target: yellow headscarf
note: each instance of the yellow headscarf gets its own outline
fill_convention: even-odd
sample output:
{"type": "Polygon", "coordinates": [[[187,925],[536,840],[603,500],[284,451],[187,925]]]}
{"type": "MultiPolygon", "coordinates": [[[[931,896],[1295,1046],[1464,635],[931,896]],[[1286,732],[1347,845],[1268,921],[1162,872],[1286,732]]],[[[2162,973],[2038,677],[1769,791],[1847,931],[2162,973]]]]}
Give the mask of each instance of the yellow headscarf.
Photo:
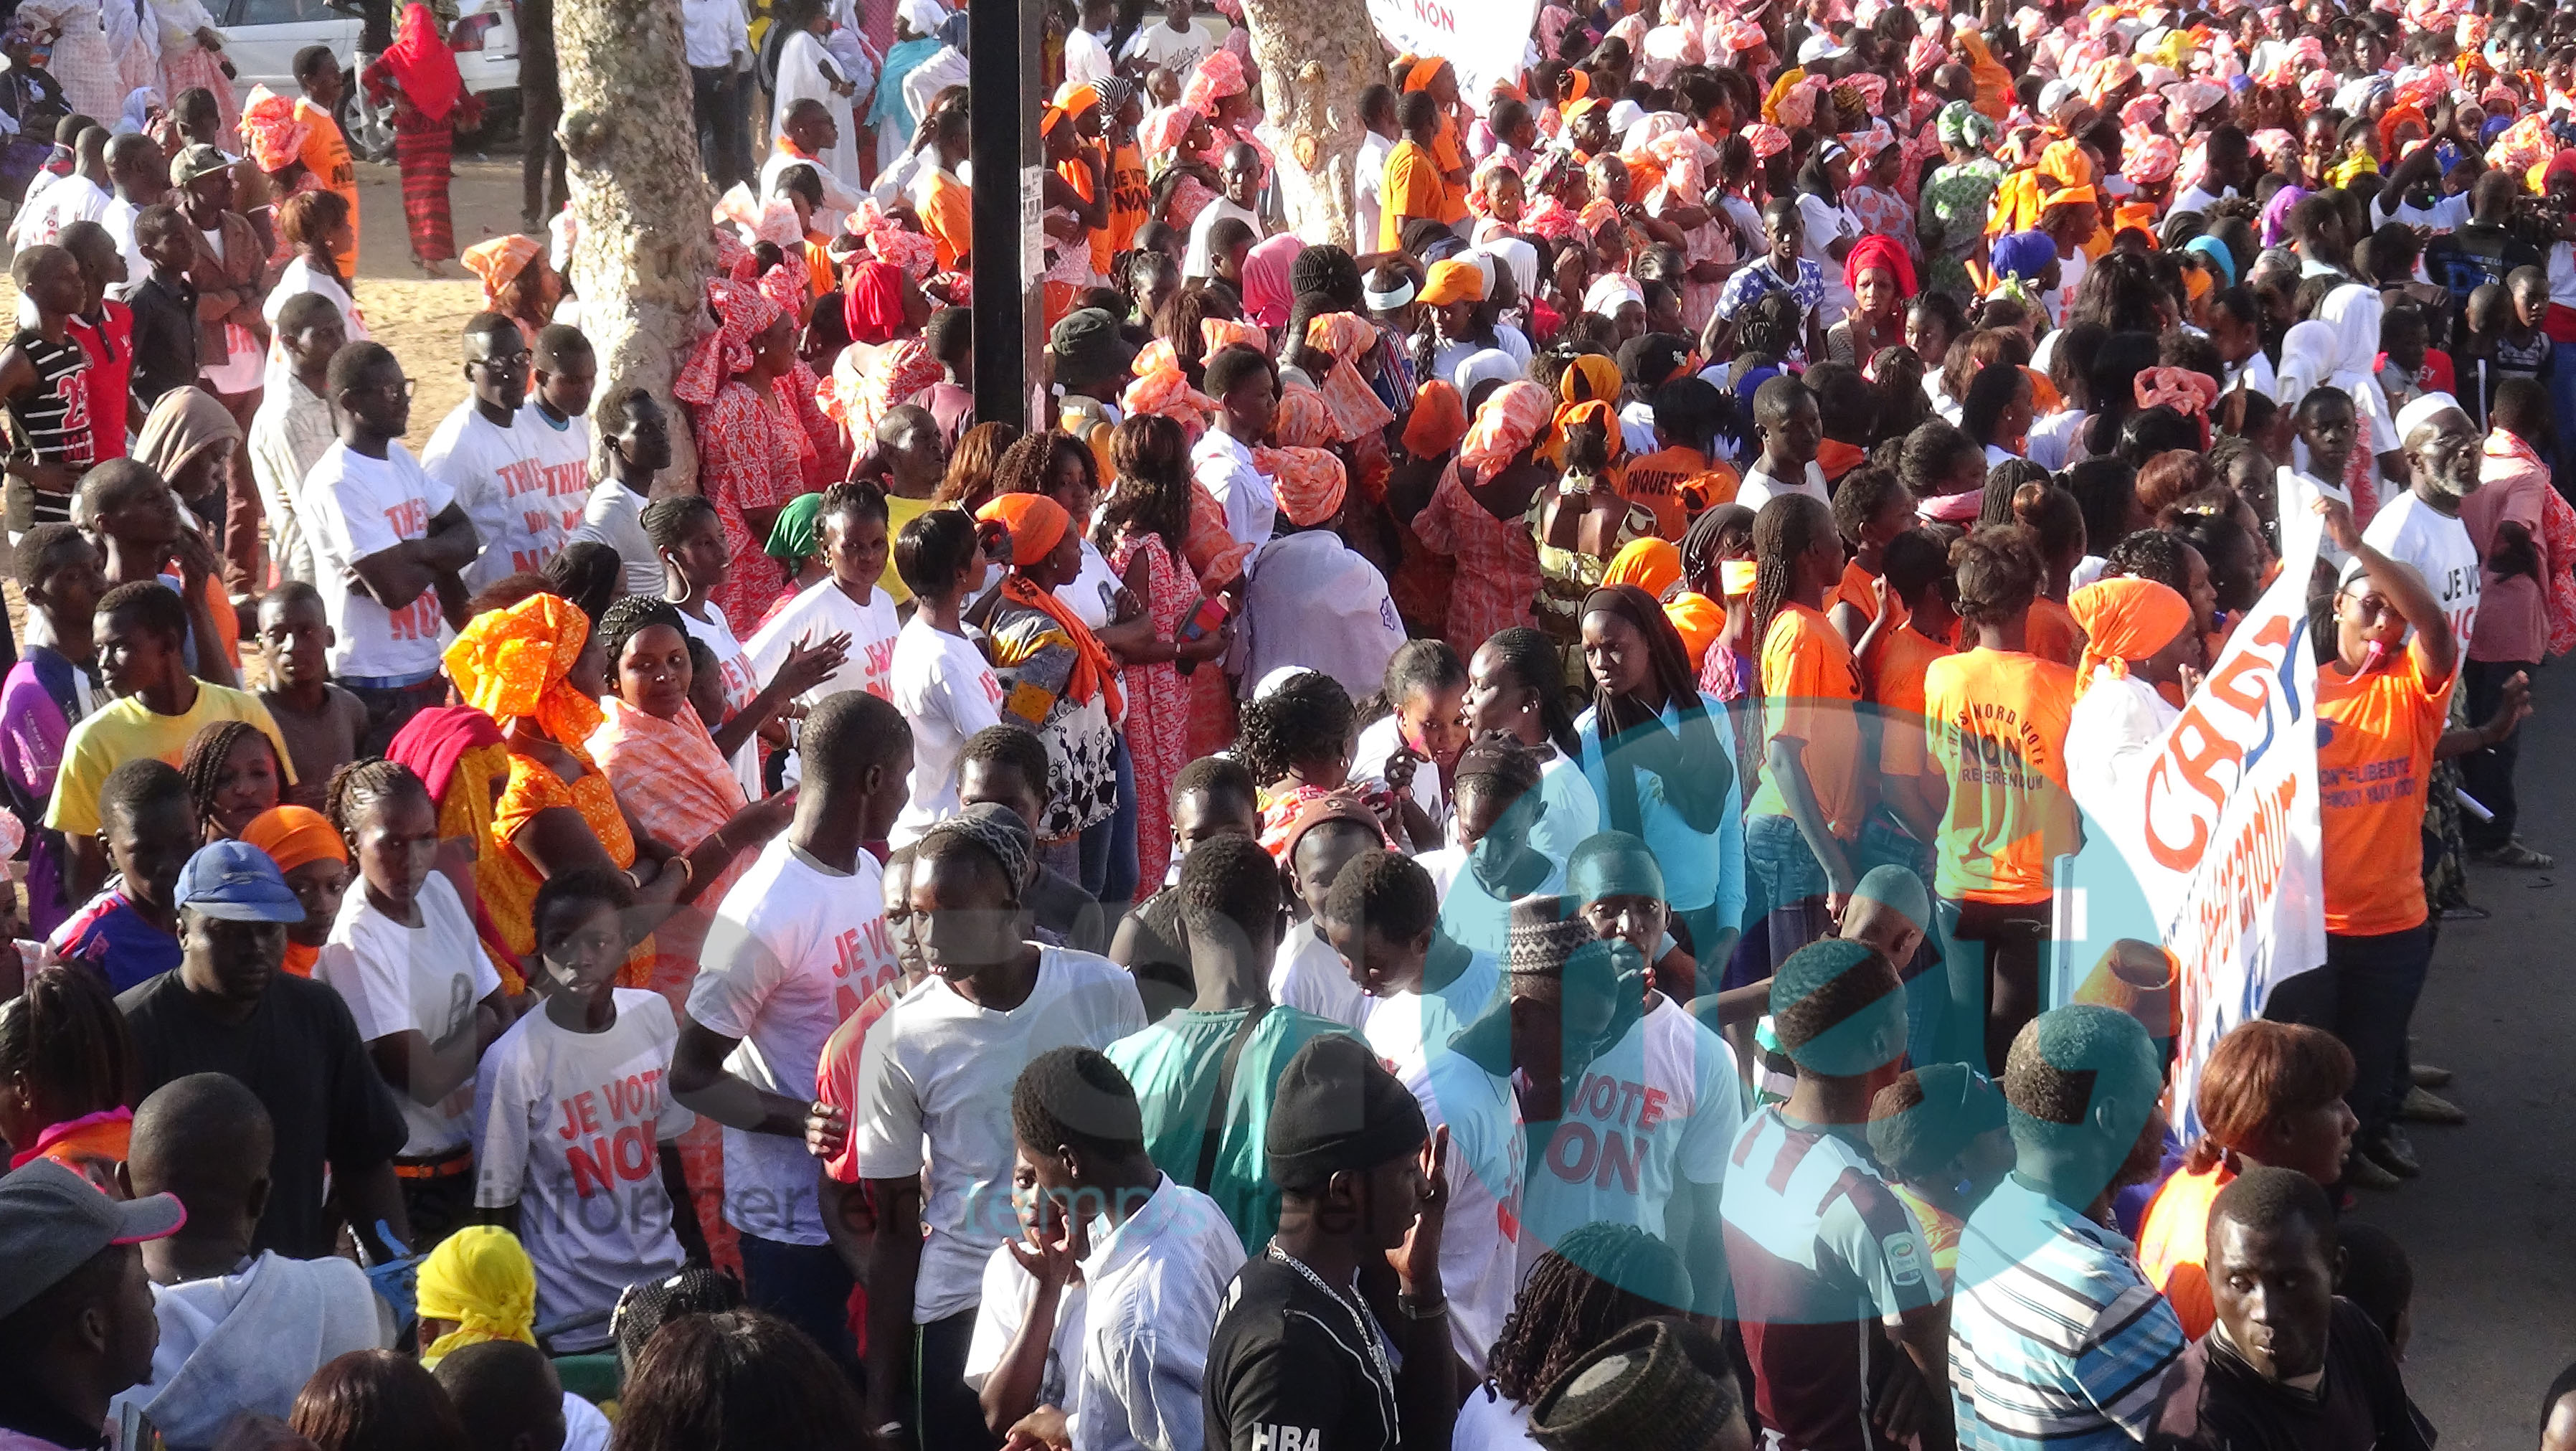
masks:
{"type": "Polygon", "coordinates": [[[531,718],[558,744],[578,746],[600,727],[604,716],[598,702],[564,683],[589,635],[589,621],[578,607],[553,594],[539,593],[505,609],[486,612],[471,621],[443,656],[447,673],[465,700],[506,726],[514,719],[531,718]]]}
{"type": "Polygon", "coordinates": [[[535,1279],[532,1261],[516,1237],[498,1226],[478,1225],[460,1229],[441,1242],[420,1264],[417,1280],[417,1309],[422,1318],[453,1321],[459,1327],[436,1340],[422,1352],[423,1367],[434,1367],[440,1358],[469,1345],[493,1341],[514,1341],[534,1345],[535,1279]]]}

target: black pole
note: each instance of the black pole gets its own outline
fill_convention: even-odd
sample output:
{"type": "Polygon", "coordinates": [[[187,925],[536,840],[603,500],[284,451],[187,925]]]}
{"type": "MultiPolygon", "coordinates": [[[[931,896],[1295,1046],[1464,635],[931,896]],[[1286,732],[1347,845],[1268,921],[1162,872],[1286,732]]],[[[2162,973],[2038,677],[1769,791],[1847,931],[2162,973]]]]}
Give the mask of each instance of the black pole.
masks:
{"type": "Polygon", "coordinates": [[[1039,226],[1039,177],[1045,167],[1036,124],[1044,95],[1042,5],[1038,0],[976,0],[970,7],[970,117],[972,128],[973,322],[974,386],[977,420],[1029,427],[1032,396],[1044,384],[1042,302],[1036,291],[1043,269],[1039,226]]]}

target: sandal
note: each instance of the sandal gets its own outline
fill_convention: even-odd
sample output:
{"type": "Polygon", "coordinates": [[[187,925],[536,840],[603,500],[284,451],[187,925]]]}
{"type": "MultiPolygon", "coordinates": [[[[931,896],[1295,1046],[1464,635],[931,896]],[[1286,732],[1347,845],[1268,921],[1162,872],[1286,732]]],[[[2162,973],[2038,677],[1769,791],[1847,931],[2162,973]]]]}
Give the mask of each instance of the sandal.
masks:
{"type": "Polygon", "coordinates": [[[2513,868],[2541,870],[2554,867],[2554,858],[2530,848],[2518,840],[2509,840],[2506,844],[2474,853],[2475,859],[2484,863],[2513,868]]]}

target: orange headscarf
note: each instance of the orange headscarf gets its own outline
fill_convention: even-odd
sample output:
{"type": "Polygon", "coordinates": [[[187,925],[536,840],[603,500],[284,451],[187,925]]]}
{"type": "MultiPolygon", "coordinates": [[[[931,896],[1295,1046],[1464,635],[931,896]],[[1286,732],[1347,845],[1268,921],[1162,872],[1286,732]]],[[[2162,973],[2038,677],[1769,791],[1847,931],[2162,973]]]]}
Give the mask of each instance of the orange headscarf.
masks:
{"type": "Polygon", "coordinates": [[[2103,580],[2072,592],[2068,607],[2087,636],[2074,685],[2079,696],[2091,684],[2096,664],[2105,667],[2114,677],[2126,677],[2129,661],[2153,656],[2193,623],[2192,608],[2180,593],[2161,583],[2131,576],[2103,580]]]}
{"type": "Polygon", "coordinates": [[[1482,404],[1460,447],[1458,462],[1463,479],[1470,475],[1480,480],[1503,468],[1543,438],[1554,412],[1547,390],[1532,382],[1518,381],[1502,385],[1482,404]]]}
{"type": "Polygon", "coordinates": [[[1394,415],[1360,376],[1352,362],[1378,343],[1375,326],[1348,312],[1315,316],[1310,320],[1305,340],[1307,347],[1331,356],[1333,363],[1319,382],[1321,398],[1331,411],[1338,441],[1352,441],[1371,431],[1382,429],[1392,422],[1394,415]]]}
{"type": "Polygon", "coordinates": [[[459,260],[482,282],[484,306],[488,309],[493,306],[497,292],[544,252],[543,243],[519,233],[494,238],[465,249],[459,260]]]}
{"type": "Polygon", "coordinates": [[[1121,405],[1127,415],[1156,414],[1174,419],[1193,435],[1205,429],[1206,416],[1220,407],[1216,401],[1191,386],[1170,341],[1156,338],[1138,356],[1133,365],[1135,380],[1122,392],[1121,405]]]}
{"type": "Polygon", "coordinates": [[[566,678],[591,633],[588,619],[578,607],[551,593],[538,593],[507,608],[476,616],[444,654],[445,669],[464,699],[506,727],[514,719],[534,719],[552,741],[577,748],[599,728],[604,716],[596,700],[570,687],[566,678]]]}
{"type": "Polygon", "coordinates": [[[1678,548],[1671,542],[1656,537],[1633,540],[1615,555],[1606,569],[1601,582],[1603,587],[1624,584],[1635,585],[1660,600],[1668,589],[1682,578],[1682,563],[1678,548]]]}
{"type": "Polygon", "coordinates": [[[1002,521],[1011,535],[1013,571],[1005,575],[1001,586],[1002,598],[1050,616],[1075,650],[1078,658],[1064,695],[1076,704],[1088,703],[1096,693],[1104,693],[1108,713],[1114,720],[1124,709],[1116,668],[1090,629],[1049,591],[1037,589],[1017,568],[1040,560],[1057,547],[1071,527],[1071,517],[1063,507],[1041,494],[1003,494],[988,502],[976,515],[979,521],[1002,521]]]}
{"type": "Polygon", "coordinates": [[[1406,450],[1417,458],[1434,458],[1455,449],[1468,430],[1462,399],[1455,387],[1445,381],[1433,380],[1419,387],[1401,439],[1406,450]]]}
{"type": "Polygon", "coordinates": [[[1203,356],[1210,358],[1226,347],[1238,344],[1249,346],[1266,354],[1269,350],[1269,340],[1265,330],[1256,325],[1224,318],[1203,318],[1202,322],[1203,356]]]}
{"type": "MultiPolygon", "coordinates": [[[[267,854],[282,873],[318,860],[331,859],[346,863],[349,859],[346,845],[338,831],[318,812],[296,805],[279,805],[254,817],[242,830],[241,840],[267,854]]],[[[320,947],[288,940],[282,967],[291,975],[310,978],[320,947]]]]}

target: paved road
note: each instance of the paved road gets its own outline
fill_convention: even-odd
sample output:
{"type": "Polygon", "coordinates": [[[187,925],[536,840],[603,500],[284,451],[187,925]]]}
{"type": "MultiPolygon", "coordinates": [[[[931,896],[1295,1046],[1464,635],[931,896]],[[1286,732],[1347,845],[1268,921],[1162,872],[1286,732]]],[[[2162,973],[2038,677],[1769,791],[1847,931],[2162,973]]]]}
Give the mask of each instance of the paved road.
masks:
{"type": "Polygon", "coordinates": [[[2409,1389],[2441,1434],[2443,1451],[2527,1451],[2537,1445],[2539,1398],[2560,1370],[2576,1359],[2576,1237],[2571,1237],[2569,1154],[2576,1149],[2576,1086],[2569,1046],[2576,1038],[2576,951],[2576,737],[2576,668],[2562,665],[2541,675],[2519,770],[2523,838],[2559,859],[2559,870],[2538,874],[2475,868],[2471,891],[2492,920],[2443,924],[2428,986],[2416,1018],[2416,1058],[2457,1072],[2448,1094],[2471,1114],[2465,1128],[2408,1127],[2426,1175],[2390,1195],[2367,1194],[2355,1217],[2387,1229],[2410,1251],[2415,1275],[2414,1328],[2405,1368],[2409,1389]]]}

